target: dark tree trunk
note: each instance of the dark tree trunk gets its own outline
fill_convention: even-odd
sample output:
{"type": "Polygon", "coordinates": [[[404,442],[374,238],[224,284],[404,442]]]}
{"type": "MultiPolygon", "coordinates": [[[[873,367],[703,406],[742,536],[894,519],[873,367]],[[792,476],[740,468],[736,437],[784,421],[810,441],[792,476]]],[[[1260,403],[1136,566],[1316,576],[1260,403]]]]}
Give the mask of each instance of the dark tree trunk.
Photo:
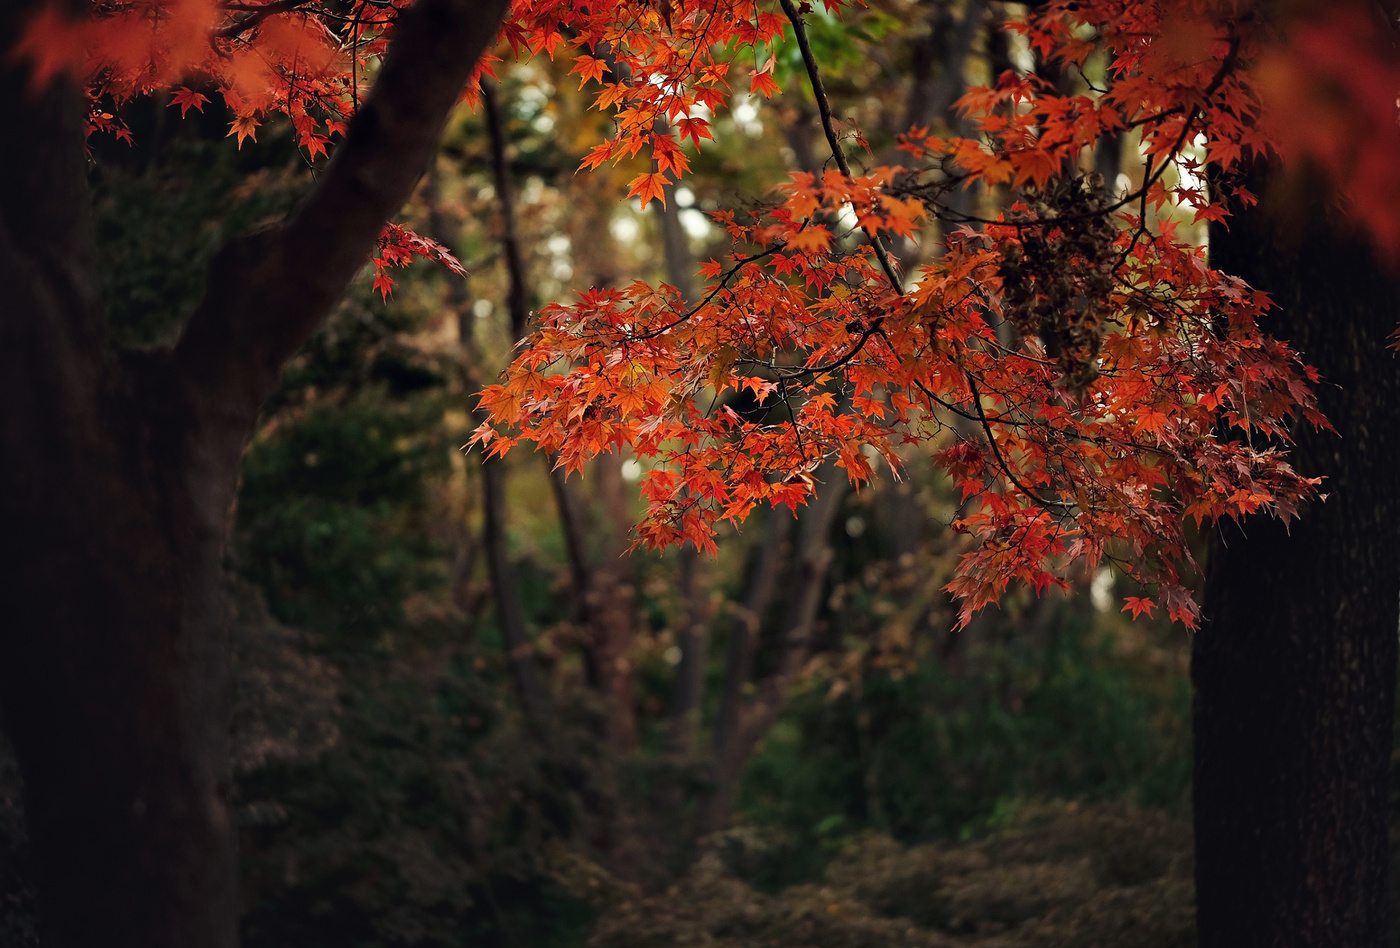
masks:
{"type": "Polygon", "coordinates": [[[54,86],[39,101],[21,104],[23,80],[13,72],[4,77],[3,95],[26,147],[6,149],[0,239],[0,278],[7,290],[0,321],[0,497],[0,708],[25,780],[25,807],[47,945],[233,945],[235,934],[234,866],[227,812],[227,670],[219,609],[222,536],[250,414],[217,419],[200,411],[197,394],[169,355],[122,361],[105,350],[87,217],[81,110],[76,91],[54,86]]]}
{"type": "MultiPolygon", "coordinates": [[[[0,715],[20,766],[46,948],[231,948],[238,940],[233,836],[227,806],[229,682],[222,610],[222,552],[243,447],[283,365],[330,309],[364,261],[377,233],[415,185],[475,60],[494,34],[505,0],[421,0],[405,15],[376,83],[333,161],[288,220],[225,248],[211,267],[208,292],[174,348],[137,355],[116,353],[105,339],[88,207],[82,95],[63,80],[34,95],[20,66],[0,47],[0,105],[10,146],[0,153],[0,510],[0,715]]],[[[0,1],[0,39],[16,36],[29,4],[0,1]]]]}
{"type": "MultiPolygon", "coordinates": [[[[1248,948],[1252,946],[1380,947],[1386,936],[1387,805],[1397,653],[1397,592],[1400,588],[1400,366],[1386,342],[1400,318],[1400,284],[1377,267],[1365,246],[1328,226],[1321,211],[1304,220],[1278,220],[1254,209],[1211,231],[1212,265],[1270,293],[1277,304],[1268,329],[1293,343],[1321,372],[1320,401],[1337,434],[1298,428],[1292,462],[1304,473],[1325,476],[1326,503],[1313,503],[1290,529],[1264,517],[1220,525],[1211,538],[1202,627],[1194,642],[1195,806],[1199,935],[1201,948],[1248,948]]],[[[1263,180],[1250,183],[1255,193],[1265,193],[1263,180]]]]}
{"type": "MultiPolygon", "coordinates": [[[[25,778],[25,803],[47,945],[234,945],[236,938],[232,839],[226,806],[228,682],[221,604],[222,541],[246,428],[213,424],[190,410],[191,396],[180,375],[155,364],[133,375],[92,361],[59,379],[51,364],[6,362],[0,387],[5,445],[29,444],[0,475],[0,518],[7,532],[0,562],[0,612],[6,625],[0,675],[5,721],[25,778]],[[82,375],[80,391],[60,391],[82,375]]],[[[54,311],[35,307],[30,314],[52,321],[54,311]]],[[[0,344],[9,353],[16,338],[7,332],[0,344]]]]}

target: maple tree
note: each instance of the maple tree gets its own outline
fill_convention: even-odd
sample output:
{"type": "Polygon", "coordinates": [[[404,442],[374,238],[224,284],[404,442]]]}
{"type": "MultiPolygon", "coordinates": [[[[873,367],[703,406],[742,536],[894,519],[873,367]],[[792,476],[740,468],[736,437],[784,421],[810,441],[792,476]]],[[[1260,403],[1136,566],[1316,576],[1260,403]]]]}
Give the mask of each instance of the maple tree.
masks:
{"type": "MultiPolygon", "coordinates": [[[[1267,298],[1204,266],[1204,253],[1160,213],[1171,202],[1192,208],[1196,221],[1221,220],[1232,167],[1272,151],[1322,162],[1384,241],[1395,241],[1383,165],[1355,161],[1357,133],[1301,136],[1290,130],[1335,102],[1318,103],[1310,73],[1340,74],[1358,112],[1393,146],[1394,122],[1383,123],[1385,66],[1342,73],[1355,23],[1278,32],[1248,5],[1182,3],[1162,8],[1104,2],[1046,4],[1017,26],[1036,53],[1081,71],[1091,54],[1106,57],[1105,88],[1065,95],[1039,76],[1007,73],[959,101],[979,135],[941,138],[918,128],[905,137],[906,167],[852,172],[825,116],[837,169],[793,175],[758,212],[717,215],[736,245],[732,256],[704,265],[705,299],[693,309],[666,286],[594,291],[540,313],[544,327],[502,385],[488,389],[484,402],[511,435],[487,425],[475,437],[497,454],[526,436],[574,471],[589,457],[623,443],[654,463],[643,487],[651,507],[638,536],[649,547],[690,540],[712,551],[715,520],[741,520],[758,501],[795,506],[809,496],[817,463],[833,454],[857,485],[873,474],[867,446],[894,465],[894,442],[938,442],[951,415],[976,422],[982,432],[938,447],[938,459],[979,508],[953,526],[977,540],[951,590],[964,602],[963,622],[1018,580],[1038,589],[1060,584],[1065,561],[1109,557],[1154,592],[1127,602],[1134,615],[1160,606],[1191,626],[1197,610],[1181,582],[1192,564],[1184,526],[1268,508],[1287,520],[1317,486],[1290,468],[1276,444],[1295,410],[1317,423],[1306,368],[1255,328],[1267,298]],[[1137,133],[1146,167],[1138,188],[1121,194],[1080,171],[1081,156],[1107,134],[1137,133]],[[949,228],[939,260],[919,270],[910,291],[884,243],[915,238],[924,219],[941,217],[949,228]],[[975,183],[1020,195],[995,221],[953,212],[942,197],[975,183]],[[747,421],[720,406],[727,389],[746,389],[781,403],[791,417],[784,425],[747,421]],[[1199,177],[1167,184],[1167,170],[1197,172],[1209,162],[1225,170],[1212,195],[1199,177]],[[855,219],[843,234],[830,229],[844,209],[855,219]]],[[[308,159],[321,158],[357,107],[363,77],[387,46],[397,6],[360,7],[350,18],[306,2],[235,7],[182,1],[152,20],[148,4],[117,5],[100,17],[71,20],[44,7],[18,45],[39,84],[66,68],[88,76],[88,131],[130,136],[115,112],[127,98],[174,86],[170,107],[202,109],[209,99],[179,83],[194,75],[218,87],[240,142],[275,112],[287,116],[308,159]]],[[[632,178],[627,196],[648,204],[690,168],[684,147],[711,137],[707,116],[726,106],[738,52],[802,34],[801,12],[788,3],[776,12],[746,0],[701,7],[516,3],[502,31],[515,56],[575,48],[574,74],[601,87],[595,106],[613,110],[616,132],[585,157],[583,168],[644,155],[653,168],[632,178]]],[[[386,297],[394,283],[387,270],[423,255],[460,267],[438,243],[391,224],[379,236],[375,285],[386,297]]],[[[750,91],[768,97],[778,92],[772,57],[748,75],[750,91]]],[[[817,61],[803,48],[819,104],[824,103],[817,61]]]]}
{"type": "MultiPolygon", "coordinates": [[[[709,282],[694,307],[665,285],[586,291],[575,303],[546,307],[532,343],[484,400],[497,420],[474,436],[496,454],[527,438],[576,471],[589,457],[623,444],[651,463],[642,489],[649,506],[638,541],[654,548],[685,540],[712,550],[716,520],[741,521],[758,502],[796,506],[812,495],[816,465],[832,456],[858,486],[872,476],[871,450],[895,467],[897,443],[926,442],[975,508],[952,526],[975,540],[950,588],[963,603],[962,622],[1018,581],[1036,588],[1062,585],[1066,562],[1112,560],[1151,591],[1127,601],[1134,615],[1162,605],[1173,618],[1194,626],[1197,609],[1182,582],[1192,566],[1187,526],[1267,510],[1288,521],[1319,483],[1293,470],[1281,449],[1294,413],[1325,426],[1308,386],[1317,379],[1286,346],[1257,329],[1268,298],[1207,265],[1204,250],[1184,237],[1163,209],[1183,204],[1199,223],[1224,217],[1232,176],[1242,159],[1304,146],[1277,137],[1265,83],[1282,84],[1270,34],[1247,7],[1051,3],[1017,27],[1039,53],[1080,71],[1091,54],[1107,58],[1105,88],[1070,96],[1034,74],[1006,73],[960,100],[980,134],[943,138],[917,128],[903,138],[906,165],[853,172],[834,133],[799,11],[784,3],[788,23],[760,12],[739,42],[758,42],[791,28],[802,46],[836,165],[819,176],[798,171],[760,208],[715,214],[734,242],[733,253],[700,269],[709,282]],[[1138,135],[1146,168],[1137,187],[1119,194],[1080,169],[1086,151],[1108,133],[1138,135]],[[887,244],[915,239],[929,217],[947,224],[940,255],[917,271],[909,289],[887,244]],[[952,210],[945,196],[975,183],[1014,194],[1008,210],[985,220],[952,210]],[[731,389],[780,405],[782,421],[745,419],[724,404],[731,389]],[[1208,161],[1223,169],[1213,193],[1195,176],[1208,161]],[[955,432],[957,419],[973,423],[975,434],[955,432]]],[[[584,82],[602,82],[599,105],[618,105],[616,136],[596,147],[585,165],[650,149],[657,171],[634,178],[629,197],[660,199],[659,176],[685,170],[655,125],[714,105],[708,66],[682,85],[667,68],[695,32],[723,39],[726,20],[697,12],[660,32],[600,34],[621,51],[665,49],[646,82],[608,82],[587,55],[575,67],[584,82]]],[[[768,71],[751,76],[754,91],[771,95],[768,71]]]]}
{"type": "MultiPolygon", "coordinates": [[[[1124,605],[1135,616],[1159,606],[1192,627],[1198,610],[1182,584],[1191,563],[1189,529],[1213,526],[1212,628],[1196,639],[1198,765],[1209,779],[1197,789],[1202,944],[1279,943],[1377,944],[1384,934],[1383,802],[1394,679],[1394,564],[1384,445],[1358,445],[1355,434],[1394,417],[1392,395],[1328,399],[1346,425],[1346,453],[1321,446],[1336,435],[1310,391],[1320,378],[1260,325],[1291,326],[1349,387],[1391,393],[1394,373],[1380,347],[1392,281],[1363,263],[1343,290],[1321,276],[1396,251],[1394,186],[1385,170],[1397,152],[1394,92],[1400,81],[1387,31],[1357,8],[1276,10],[1236,4],[1048,4],[1019,26],[1034,50],[1085,77],[1088,92],[1070,95],[1041,77],[1008,72],[960,100],[978,136],[907,135],[905,166],[853,172],[841,148],[797,10],[783,4],[803,54],[836,168],[794,175],[761,207],[716,215],[735,243],[727,260],[708,262],[698,306],[665,285],[590,291],[541,313],[542,329],[485,402],[498,419],[475,437],[497,454],[529,439],[573,468],[621,444],[650,462],[640,544],[712,543],[717,520],[742,520],[758,502],[794,506],[812,497],[819,463],[832,458],[857,485],[871,478],[870,447],[894,468],[896,443],[926,442],[974,507],[953,526],[974,539],[950,590],[963,601],[962,623],[1018,580],[1038,590],[1061,583],[1070,562],[1110,559],[1149,589],[1124,605]],[[1302,311],[1279,321],[1265,292],[1209,266],[1204,251],[1172,221],[1173,205],[1219,230],[1243,212],[1256,256],[1290,257],[1260,233],[1254,188],[1283,180],[1258,168],[1278,159],[1301,181],[1324,181],[1349,220],[1307,264],[1253,264],[1250,270],[1302,311]],[[1282,543],[1299,504],[1319,499],[1320,480],[1294,471],[1282,450],[1301,432],[1306,453],[1348,496],[1301,540],[1282,543]],[[1120,190],[1085,174],[1091,145],[1125,133],[1136,138],[1145,165],[1138,181],[1120,190]],[[914,239],[925,217],[944,223],[943,247],[908,291],[888,246],[914,239]],[[1006,194],[1010,209],[978,219],[949,197],[973,183],[1006,194]],[[733,411],[727,391],[776,405],[767,419],[733,411]],[[1244,522],[1262,511],[1281,523],[1247,545],[1244,522]],[[1290,606],[1288,592],[1326,575],[1328,592],[1290,606]],[[1357,325],[1333,334],[1307,320],[1311,309],[1357,325]],[[1088,57],[1103,56],[1104,78],[1086,78],[1088,57]],[[1347,240],[1346,229],[1369,232],[1371,252],[1347,240]],[[1344,580],[1319,557],[1352,564],[1344,580]],[[1361,541],[1346,523],[1370,525],[1361,541]],[[1342,714],[1347,737],[1328,726],[1342,714]],[[1275,723],[1279,702],[1295,710],[1275,723]]],[[[648,131],[619,114],[619,138],[594,152],[601,160],[648,131]]],[[[661,196],[650,175],[630,185],[642,202],[661,196]]],[[[754,73],[753,92],[771,96],[774,84],[754,73]]]]}
{"type": "Polygon", "coordinates": [[[962,98],[974,135],[907,132],[900,166],[863,167],[844,153],[797,4],[747,0],[488,3],[153,0],[48,7],[16,0],[3,6],[5,34],[15,36],[0,94],[35,153],[7,156],[0,251],[26,320],[5,319],[4,444],[42,446],[42,459],[5,477],[3,510],[21,549],[50,552],[27,561],[7,556],[5,712],[28,782],[45,918],[56,944],[232,944],[234,901],[222,772],[219,558],[241,450],[281,368],[367,258],[386,297],[392,268],[424,255],[458,266],[441,244],[385,222],[414,187],[449,110],[493,60],[483,56],[500,24],[498,55],[568,55],[616,126],[583,163],[646,162],[625,197],[662,202],[736,88],[767,98],[781,93],[770,48],[791,35],[798,45],[836,167],[793,175],[757,205],[718,214],[734,251],[703,266],[697,305],[668,285],[591,290],[539,313],[540,328],[502,382],[482,395],[494,418],[473,438],[497,456],[526,438],[575,471],[592,455],[625,445],[647,464],[640,543],[712,545],[717,522],[742,519],[759,503],[794,507],[809,500],[827,458],[859,486],[904,443],[927,443],[970,505],[953,527],[971,539],[953,586],[965,621],[1015,583],[1062,587],[1068,563],[1112,561],[1146,588],[1124,608],[1197,622],[1188,590],[1191,526],[1267,512],[1287,522],[1320,486],[1286,459],[1295,417],[1325,427],[1311,388],[1318,380],[1287,345],[1262,331],[1268,297],[1211,265],[1172,215],[1216,222],[1255,198],[1242,183],[1250,162],[1271,155],[1320,169],[1383,249],[1398,243],[1400,194],[1388,173],[1396,144],[1391,54],[1350,10],[1263,11],[1245,2],[1056,0],[1013,25],[1037,54],[1087,78],[1074,95],[1034,75],[1008,71],[962,98]],[[171,347],[137,355],[113,353],[103,336],[86,227],[83,136],[130,134],[119,116],[127,100],[161,90],[182,114],[223,103],[239,145],[280,115],[321,175],[301,206],[281,224],[233,242],[212,266],[208,293],[171,347]],[[1145,170],[1126,190],[1083,171],[1088,150],[1107,134],[1138,141],[1145,170]],[[940,222],[939,253],[907,276],[895,250],[928,238],[940,222]],[[957,196],[974,184],[1006,197],[1004,209],[978,216],[957,196]],[[746,418],[726,403],[740,390],[773,412],[746,418]],[[66,856],[99,838],[73,884],[66,856]],[[55,614],[33,604],[34,589],[64,606],[55,614]],[[92,653],[104,673],[65,657],[92,653]]]}

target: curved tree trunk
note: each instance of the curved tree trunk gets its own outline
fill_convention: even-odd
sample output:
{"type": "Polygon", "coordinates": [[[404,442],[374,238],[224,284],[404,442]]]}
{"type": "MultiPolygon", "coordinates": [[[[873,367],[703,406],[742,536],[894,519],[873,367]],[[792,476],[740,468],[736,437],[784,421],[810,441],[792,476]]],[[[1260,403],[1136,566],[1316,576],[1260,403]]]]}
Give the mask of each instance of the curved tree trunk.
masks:
{"type": "MultiPolygon", "coordinates": [[[[474,63],[495,33],[505,0],[420,0],[404,15],[377,80],[339,150],[297,210],[282,223],[226,246],[211,266],[209,289],[174,348],[138,355],[117,354],[105,338],[89,213],[83,138],[85,102],[70,81],[56,81],[39,95],[28,89],[25,68],[0,48],[0,104],[11,146],[0,153],[0,395],[0,714],[20,766],[46,948],[230,948],[237,943],[236,877],[227,799],[229,682],[222,610],[222,553],[243,448],[282,368],[360,270],[377,235],[417,182],[474,63]]],[[[0,38],[16,36],[31,3],[0,0],[0,38]]]]}
{"type": "MultiPolygon", "coordinates": [[[[1386,342],[1400,318],[1400,285],[1377,268],[1366,247],[1328,227],[1320,211],[1305,222],[1274,220],[1254,209],[1211,231],[1212,265],[1270,293],[1277,305],[1269,330],[1293,343],[1322,374],[1319,399],[1337,434],[1298,428],[1292,461],[1305,474],[1326,475],[1327,502],[1314,504],[1289,528],[1265,518],[1221,524],[1211,537],[1203,625],[1194,643],[1195,803],[1199,936],[1202,948],[1277,946],[1379,947],[1385,940],[1388,769],[1391,755],[1400,581],[1400,364],[1386,342]]],[[[1265,194],[1266,181],[1251,186],[1265,194]]]]}

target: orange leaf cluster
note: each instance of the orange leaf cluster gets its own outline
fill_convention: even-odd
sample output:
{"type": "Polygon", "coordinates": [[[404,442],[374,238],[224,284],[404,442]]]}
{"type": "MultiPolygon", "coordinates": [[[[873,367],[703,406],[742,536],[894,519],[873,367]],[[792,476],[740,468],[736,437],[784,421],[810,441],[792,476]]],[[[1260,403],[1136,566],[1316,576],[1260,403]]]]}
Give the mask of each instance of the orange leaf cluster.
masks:
{"type": "MultiPolygon", "coordinates": [[[[1400,251],[1400,188],[1393,173],[1400,146],[1395,110],[1400,64],[1362,6],[1295,4],[1265,16],[1248,0],[1051,0],[1014,25],[1040,57],[1080,68],[1094,55],[1107,64],[1103,86],[1075,96],[1013,69],[961,98],[976,133],[944,139],[917,128],[902,138],[909,167],[791,176],[764,211],[715,215],[733,242],[729,255],[701,266],[707,288],[694,306],[666,285],[588,291],[540,313],[539,329],[501,381],[481,396],[492,418],[472,439],[495,455],[529,439],[573,472],[595,454],[625,445],[646,463],[639,543],[655,547],[687,540],[712,550],[717,522],[741,520],[760,503],[793,507],[811,497],[819,464],[833,458],[858,486],[872,478],[877,458],[897,466],[896,445],[924,444],[962,492],[965,511],[953,526],[970,540],[952,589],[966,619],[1017,582],[1038,590],[1064,584],[1069,567],[1112,560],[1145,587],[1125,608],[1194,623],[1187,525],[1264,511],[1289,519],[1318,484],[1289,467],[1283,449],[1297,417],[1322,425],[1309,387],[1317,379],[1285,345],[1258,330],[1268,299],[1210,266],[1158,211],[1173,203],[1193,208],[1198,220],[1224,220],[1225,198],[1254,199],[1235,184],[1245,163],[1267,155],[1320,168],[1382,246],[1400,251]],[[1114,134],[1140,140],[1146,173],[1132,194],[1115,194],[1079,170],[1094,143],[1114,134]],[[938,216],[968,225],[944,235],[942,252],[906,291],[883,246],[924,237],[925,221],[938,216]],[[995,220],[950,217],[943,195],[975,182],[1012,196],[995,220]],[[1206,161],[1216,168],[1210,193],[1201,182],[1206,161]]],[[[286,116],[308,158],[323,157],[344,130],[408,0],[109,0],[79,21],[46,9],[31,20],[17,47],[38,86],[65,72],[82,76],[91,99],[90,129],[128,137],[117,108],[130,97],[164,90],[182,115],[221,99],[240,144],[274,113],[286,116]]],[[[731,100],[731,73],[790,24],[760,0],[517,0],[501,31],[514,56],[565,55],[615,127],[582,163],[642,161],[627,194],[647,204],[688,171],[691,151],[713,135],[709,119],[731,100]]],[[[390,268],[424,256],[461,268],[441,246],[390,224],[374,257],[377,290],[391,292],[390,268]]],[[[747,72],[748,92],[777,95],[772,60],[747,72]]]]}
{"type": "Polygon", "coordinates": [[[363,5],[349,21],[336,7],[318,2],[189,0],[116,0],[94,8],[93,16],[76,20],[45,6],[29,21],[13,52],[30,63],[32,85],[43,86],[60,74],[75,74],[84,80],[90,101],[89,132],[109,132],[129,140],[129,133],[116,116],[121,105],[133,97],[167,91],[183,117],[191,108],[202,111],[211,93],[219,96],[230,113],[230,134],[243,144],[272,113],[286,115],[309,158],[324,156],[335,135],[342,134],[375,59],[382,56],[394,16],[404,2],[363,5]]]}
{"type": "Polygon", "coordinates": [[[373,288],[381,293],[382,298],[387,299],[396,281],[386,272],[392,267],[406,267],[416,259],[427,259],[437,261],[459,276],[466,276],[466,271],[454,255],[441,244],[391,222],[385,226],[378,239],[378,251],[372,260],[375,273],[373,288]]]}
{"type": "MultiPolygon", "coordinates": [[[[610,139],[598,144],[584,160],[584,168],[641,157],[655,164],[655,172],[632,179],[629,195],[645,203],[661,199],[666,174],[676,180],[688,170],[689,160],[680,147],[688,138],[694,148],[712,136],[708,116],[727,108],[732,91],[729,78],[736,50],[765,44],[783,35],[786,19],[754,0],[710,0],[677,4],[655,4],[645,0],[609,0],[585,4],[572,0],[517,0],[505,29],[505,37],[516,52],[553,55],[561,45],[576,50],[572,73],[579,76],[581,87],[595,82],[600,88],[594,106],[614,113],[616,128],[610,139]]],[[[763,68],[750,74],[752,91],[768,96],[778,93],[771,59],[763,68]]]]}
{"type": "MultiPolygon", "coordinates": [[[[1253,68],[1274,40],[1246,8],[1212,3],[1134,4],[1119,0],[1069,0],[1045,5],[1022,29],[1040,54],[1078,65],[1096,51],[1110,62],[1107,89],[1067,96],[1033,75],[1009,72],[961,99],[977,128],[976,138],[944,140],[915,129],[902,142],[918,166],[853,176],[793,174],[770,210],[756,216],[714,215],[734,242],[730,256],[700,268],[708,284],[699,305],[687,308],[672,289],[640,283],[545,309],[540,330],[483,403],[493,418],[474,438],[496,453],[529,439],[573,471],[597,453],[625,444],[644,462],[647,509],[637,541],[651,547],[687,541],[712,550],[717,522],[743,519],[758,503],[792,506],[811,496],[818,464],[833,457],[857,486],[873,476],[873,457],[897,466],[896,444],[925,443],[962,492],[965,512],[952,526],[971,540],[950,591],[962,602],[961,622],[1015,585],[1064,587],[1070,566],[1113,561],[1148,592],[1127,602],[1134,616],[1160,605],[1172,618],[1194,626],[1197,609],[1184,585],[1192,568],[1188,527],[1263,510],[1288,520],[1319,485],[1289,467],[1284,451],[1295,418],[1322,425],[1309,384],[1317,380],[1288,347],[1257,328],[1268,298],[1207,265],[1203,252],[1151,213],[1174,201],[1194,208],[1199,220],[1223,217],[1225,192],[1163,182],[1168,167],[1200,168],[1190,149],[1201,145],[1228,177],[1240,162],[1275,150],[1253,68]],[[1019,198],[998,219],[954,232],[911,292],[893,286],[875,256],[883,239],[916,237],[949,188],[974,182],[1010,188],[1019,198]],[[1140,190],[1116,198],[1078,168],[1086,150],[1104,137],[1136,130],[1148,169],[1140,190]],[[764,410],[735,411],[742,390],[762,391],[764,410]],[[844,212],[855,212],[855,234],[832,232],[844,212]]],[[[653,116],[624,120],[619,138],[600,147],[588,164],[647,146],[653,116]]],[[[651,197],[651,175],[633,180],[633,195],[651,197]]],[[[643,94],[663,102],[670,77],[643,94]]]]}

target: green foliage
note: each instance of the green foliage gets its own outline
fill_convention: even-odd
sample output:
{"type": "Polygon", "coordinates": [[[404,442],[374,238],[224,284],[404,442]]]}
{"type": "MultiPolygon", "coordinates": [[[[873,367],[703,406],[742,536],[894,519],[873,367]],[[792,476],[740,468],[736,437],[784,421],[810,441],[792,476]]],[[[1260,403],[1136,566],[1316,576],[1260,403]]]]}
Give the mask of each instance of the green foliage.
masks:
{"type": "Polygon", "coordinates": [[[525,731],[503,655],[451,599],[441,497],[451,472],[450,455],[465,436],[443,423],[457,384],[451,364],[400,341],[415,322],[411,306],[391,317],[363,297],[348,302],[297,358],[246,456],[233,547],[239,699],[235,735],[245,899],[244,942],[251,946],[565,946],[577,943],[590,916],[585,906],[549,880],[541,855],[552,840],[576,834],[581,813],[570,774],[525,731]]]}
{"type": "Polygon", "coordinates": [[[254,601],[240,608],[235,640],[239,644],[241,709],[238,801],[245,897],[244,942],[250,946],[516,946],[565,946],[576,943],[590,916],[585,906],[548,879],[542,856],[552,840],[571,834],[579,814],[565,774],[521,731],[502,661],[482,660],[454,623],[423,622],[400,634],[392,651],[340,659],[339,668],[305,654],[314,643],[276,623],[254,601]],[[332,687],[313,696],[305,683],[318,678],[332,687]],[[284,712],[268,721],[268,709],[284,712]]]}
{"type": "Polygon", "coordinates": [[[229,240],[287,212],[303,188],[306,176],[287,135],[268,134],[263,144],[240,150],[218,130],[212,139],[201,135],[193,120],[166,131],[163,147],[148,139],[140,160],[106,161],[94,183],[95,232],[103,281],[103,300],[112,333],[121,345],[141,346],[167,340],[203,296],[208,265],[217,250],[229,240]]]}
{"type": "Polygon", "coordinates": [[[452,434],[443,423],[447,379],[433,361],[389,347],[394,327],[380,319],[374,307],[350,303],[316,337],[290,371],[262,429],[245,457],[234,546],[239,572],[262,589],[275,616],[296,626],[367,640],[389,633],[403,623],[402,603],[414,592],[443,586],[442,550],[432,527],[431,486],[448,476],[452,434]]]}
{"type": "Polygon", "coordinates": [[[1180,807],[1189,784],[1189,683],[1180,671],[1169,673],[1115,653],[1111,639],[1092,640],[1085,631],[1066,627],[1043,650],[1011,636],[994,636],[973,647],[958,673],[936,656],[926,657],[911,674],[875,673],[835,697],[816,685],[797,696],[787,720],[772,731],[750,768],[744,784],[743,810],[751,821],[786,828],[813,843],[868,826],[910,841],[978,835],[1019,799],[1034,797],[1095,800],[1136,799],[1145,805],[1180,807]]]}
{"type": "Polygon", "coordinates": [[[382,386],[360,391],[339,405],[318,405],[254,443],[247,456],[239,512],[239,555],[248,577],[266,590],[272,610],[283,620],[302,626],[360,636],[375,636],[402,623],[401,604],[410,592],[441,581],[429,533],[423,529],[425,479],[446,469],[445,454],[433,425],[441,416],[429,406],[393,399],[382,386]]]}
{"type": "MultiPolygon", "coordinates": [[[[849,72],[869,63],[869,50],[887,35],[907,26],[894,16],[877,10],[868,10],[847,18],[837,16],[818,7],[805,20],[809,41],[816,59],[821,65],[824,81],[842,82],[849,72]]],[[[782,41],[775,43],[777,58],[775,76],[786,94],[809,98],[806,71],[798,45],[789,26],[782,41]]]]}

